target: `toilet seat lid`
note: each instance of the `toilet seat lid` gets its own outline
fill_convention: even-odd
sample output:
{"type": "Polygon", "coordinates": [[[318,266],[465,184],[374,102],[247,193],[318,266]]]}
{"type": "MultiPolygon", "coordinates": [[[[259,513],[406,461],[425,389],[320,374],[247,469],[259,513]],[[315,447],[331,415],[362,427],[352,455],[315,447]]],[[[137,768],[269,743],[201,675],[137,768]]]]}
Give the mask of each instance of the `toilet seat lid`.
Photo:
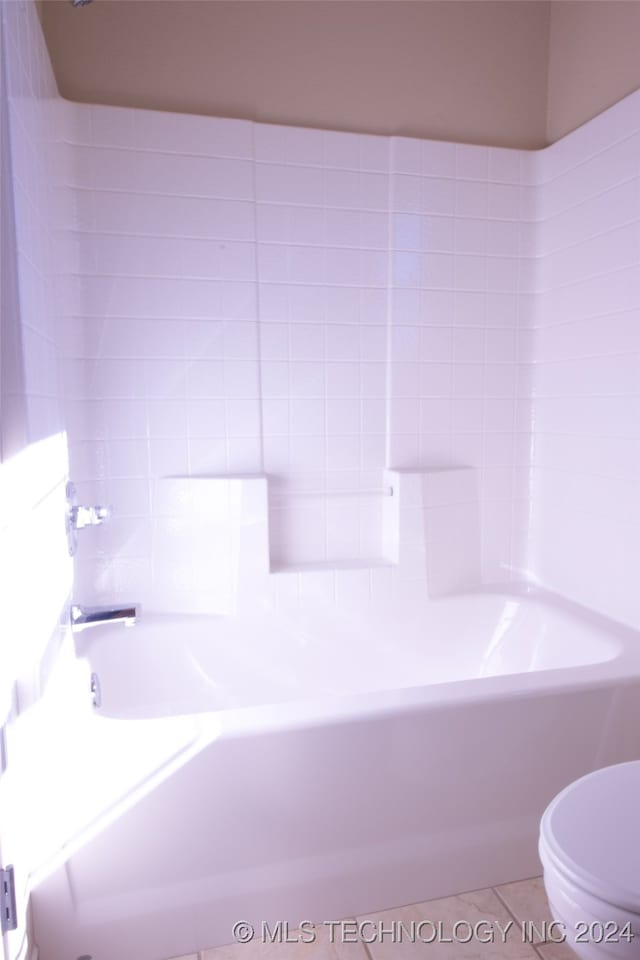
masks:
{"type": "Polygon", "coordinates": [[[640,760],[598,770],[574,782],[556,796],[544,813],[541,824],[541,841],[559,870],[586,892],[609,903],[634,912],[640,912],[640,760]]]}

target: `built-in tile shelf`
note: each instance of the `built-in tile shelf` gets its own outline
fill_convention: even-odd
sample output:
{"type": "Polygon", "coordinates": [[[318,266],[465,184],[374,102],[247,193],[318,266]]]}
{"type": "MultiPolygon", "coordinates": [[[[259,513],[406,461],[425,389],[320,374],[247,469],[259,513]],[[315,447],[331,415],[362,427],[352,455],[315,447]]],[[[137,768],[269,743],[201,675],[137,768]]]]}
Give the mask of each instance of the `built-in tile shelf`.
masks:
{"type": "Polygon", "coordinates": [[[393,564],[393,558],[387,555],[384,546],[385,502],[393,496],[393,486],[381,483],[358,489],[324,489],[275,483],[269,483],[268,493],[270,529],[270,572],[277,573],[342,570],[364,570],[393,564]]]}
{"type": "Polygon", "coordinates": [[[302,562],[293,564],[280,564],[276,562],[270,565],[270,574],[282,574],[355,570],[368,570],[394,567],[395,563],[384,558],[379,559],[327,560],[312,562],[302,562]]]}
{"type": "MultiPolygon", "coordinates": [[[[274,556],[270,520],[273,515],[269,477],[262,475],[167,477],[158,481],[155,496],[155,519],[154,534],[157,544],[157,594],[162,605],[164,577],[172,611],[178,594],[180,607],[186,612],[233,614],[241,597],[268,597],[271,576],[285,574],[323,574],[336,571],[369,571],[391,569],[403,580],[421,581],[431,597],[474,587],[480,582],[479,524],[475,469],[466,467],[422,470],[385,470],[380,485],[381,515],[375,552],[357,557],[321,557],[301,560],[284,556],[274,556]]],[[[359,498],[357,490],[348,497],[359,498]]]]}
{"type": "Polygon", "coordinates": [[[359,490],[320,490],[292,489],[286,490],[281,488],[276,490],[270,490],[269,495],[271,502],[285,502],[298,499],[358,499],[375,498],[394,495],[393,486],[388,486],[377,489],[359,490]]]}

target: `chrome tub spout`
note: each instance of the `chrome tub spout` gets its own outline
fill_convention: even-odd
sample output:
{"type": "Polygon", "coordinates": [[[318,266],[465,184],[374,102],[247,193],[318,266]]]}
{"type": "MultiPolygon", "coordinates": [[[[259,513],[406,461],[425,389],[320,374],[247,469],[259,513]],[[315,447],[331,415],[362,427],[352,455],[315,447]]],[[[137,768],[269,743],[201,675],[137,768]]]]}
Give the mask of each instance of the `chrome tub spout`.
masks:
{"type": "Polygon", "coordinates": [[[122,623],[126,626],[132,626],[137,622],[138,614],[138,609],[135,605],[113,606],[85,606],[73,604],[70,611],[71,628],[77,632],[95,626],[108,623],[122,623]]]}

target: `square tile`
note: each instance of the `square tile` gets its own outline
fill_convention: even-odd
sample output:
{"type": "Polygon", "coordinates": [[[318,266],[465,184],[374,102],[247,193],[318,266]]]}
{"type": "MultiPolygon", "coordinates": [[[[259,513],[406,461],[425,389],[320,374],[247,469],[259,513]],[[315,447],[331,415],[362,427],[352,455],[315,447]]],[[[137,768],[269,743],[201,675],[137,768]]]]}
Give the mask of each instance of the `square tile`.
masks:
{"type": "MultiPolygon", "coordinates": [[[[541,931],[545,923],[549,924],[553,919],[550,912],[542,876],[533,878],[502,885],[495,888],[497,894],[512,914],[520,924],[532,924],[541,931]]],[[[540,942],[541,936],[533,936],[534,942],[540,942]]]]}
{"type": "Polygon", "coordinates": [[[485,955],[497,960],[535,960],[536,954],[532,946],[522,943],[519,929],[500,900],[492,890],[487,889],[389,910],[368,916],[374,925],[374,930],[402,923],[409,931],[413,921],[416,933],[415,942],[400,942],[396,936],[379,937],[367,946],[373,960],[389,960],[397,958],[424,958],[426,951],[433,960],[471,960],[485,955]]]}

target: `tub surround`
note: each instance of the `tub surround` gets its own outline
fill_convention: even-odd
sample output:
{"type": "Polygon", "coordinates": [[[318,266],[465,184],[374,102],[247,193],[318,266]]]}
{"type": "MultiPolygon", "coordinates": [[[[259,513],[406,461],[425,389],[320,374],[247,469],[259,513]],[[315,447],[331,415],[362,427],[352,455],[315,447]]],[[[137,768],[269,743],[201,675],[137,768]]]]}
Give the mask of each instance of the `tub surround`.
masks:
{"type": "Polygon", "coordinates": [[[301,575],[272,583],[274,605],[301,604],[308,590],[337,591],[363,597],[385,592],[390,602],[418,597],[424,580],[398,587],[389,570],[352,568],[388,556],[383,471],[470,467],[476,474],[481,582],[529,579],[634,625],[640,622],[630,578],[640,537],[631,500],[637,477],[638,328],[633,319],[637,295],[638,96],[634,94],[546,150],[533,153],[395,138],[389,139],[67,103],[63,167],[75,210],[69,241],[70,282],[66,290],[67,342],[74,345],[64,373],[77,398],[68,407],[74,474],[88,497],[113,503],[115,521],[84,546],[78,588],[97,603],[130,588],[148,606],[184,602],[185,580],[162,567],[155,484],[162,476],[268,475],[271,569],[299,570],[301,575]]]}
{"type": "MultiPolygon", "coordinates": [[[[526,579],[551,588],[627,623],[640,623],[632,578],[640,536],[632,497],[637,478],[637,266],[638,94],[633,94],[548,149],[529,152],[330,132],[68,103],[57,97],[42,36],[30,3],[3,6],[7,101],[14,187],[18,295],[32,439],[65,425],[72,466],[82,494],[114,504],[114,521],[84,542],[77,572],[77,594],[99,603],[131,591],[149,608],[202,600],[196,574],[157,561],[166,533],[155,485],[165,477],[245,473],[269,477],[269,566],[296,575],[271,578],[271,604],[298,607],[309,594],[352,596],[354,603],[385,595],[390,603],[414,602],[424,589],[425,577],[400,578],[389,517],[397,507],[381,494],[385,468],[412,472],[465,466],[475,470],[478,508],[450,509],[448,522],[464,513],[458,542],[480,541],[463,579],[485,582],[526,579]],[[59,354],[66,407],[61,421],[51,358],[59,354]]],[[[460,583],[442,550],[427,577],[436,593],[460,583]]],[[[444,524],[435,522],[425,540],[445,539],[444,524]]]]}
{"type": "Polygon", "coordinates": [[[537,273],[533,327],[531,497],[527,566],[531,577],[558,592],[624,622],[640,625],[640,597],[634,576],[640,565],[640,517],[637,494],[640,479],[640,216],[640,95],[636,92],[538,156],[537,273]]]}
{"type": "MultiPolygon", "coordinates": [[[[385,515],[383,471],[473,467],[477,477],[477,517],[460,523],[478,527],[480,576],[486,582],[517,577],[523,565],[520,541],[526,510],[528,432],[526,394],[526,316],[519,311],[518,290],[526,289],[533,255],[530,157],[524,152],[303,129],[67,103],[66,149],[61,160],[76,207],[69,248],[76,265],[67,292],[70,331],[80,348],[65,370],[81,401],[68,414],[84,442],[72,468],[81,493],[114,504],[114,522],[85,545],[78,569],[83,596],[97,591],[96,603],[128,587],[152,609],[184,591],[158,561],[155,484],[163,476],[259,474],[269,476],[270,559],[273,569],[349,566],[381,558],[385,515]]],[[[394,580],[384,572],[352,577],[355,591],[394,594],[394,580]]],[[[286,587],[274,586],[275,605],[300,594],[302,580],[292,578],[286,587]]]]}

